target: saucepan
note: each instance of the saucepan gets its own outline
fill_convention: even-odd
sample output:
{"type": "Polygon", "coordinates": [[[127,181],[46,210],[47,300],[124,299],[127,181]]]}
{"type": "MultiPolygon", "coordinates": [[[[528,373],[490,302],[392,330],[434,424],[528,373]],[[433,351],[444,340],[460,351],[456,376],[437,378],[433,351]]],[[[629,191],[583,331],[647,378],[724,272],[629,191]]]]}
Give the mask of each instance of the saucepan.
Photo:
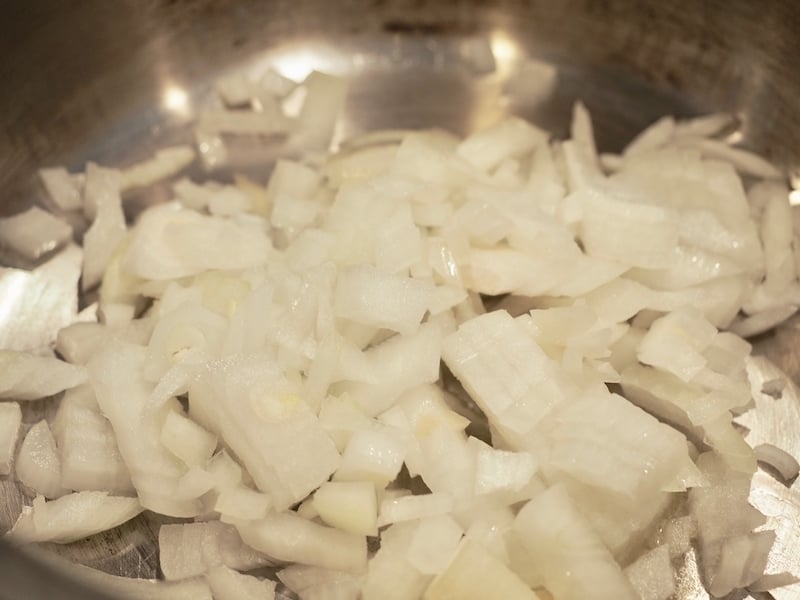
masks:
{"type": "MultiPolygon", "coordinates": [[[[0,216],[11,215],[39,201],[44,193],[36,174],[41,166],[60,165],[79,170],[89,159],[120,166],[144,158],[162,145],[191,140],[191,118],[211,94],[216,79],[244,67],[271,65],[286,76],[299,80],[315,69],[349,77],[350,87],[338,136],[344,137],[377,129],[441,127],[464,136],[508,114],[516,114],[561,136],[567,134],[573,103],[580,98],[594,116],[598,146],[605,152],[618,152],[637,132],[664,114],[686,117],[723,111],[737,116],[741,144],[764,155],[787,172],[800,189],[800,7],[791,0],[721,0],[660,2],[625,0],[190,0],[14,0],[3,3],[0,31],[0,216]]],[[[154,533],[160,522],[143,515],[111,535],[62,550],[70,560],[127,577],[153,578],[159,575],[154,533]]],[[[49,567],[3,545],[0,549],[0,598],[99,598],[49,567]]],[[[792,321],[755,341],[755,347],[797,381],[800,376],[797,325],[792,321]]],[[[0,524],[7,531],[18,513],[21,500],[13,482],[3,482],[0,524]]],[[[796,531],[780,538],[786,556],[800,557],[800,540],[796,531]]],[[[796,511],[783,514],[799,528],[798,492],[785,491],[783,503],[796,511]]],[[[166,198],[157,188],[131,201],[134,210],[166,198]]],[[[783,443],[800,448],[800,425],[782,429],[783,443]]],[[[703,592],[686,587],[682,598],[703,598],[703,592]]],[[[49,408],[38,407],[24,419],[31,423],[49,408]]],[[[258,160],[247,161],[244,151],[243,168],[257,169],[258,160]]],[[[14,335],[26,335],[24,326],[17,323],[14,335]]]]}

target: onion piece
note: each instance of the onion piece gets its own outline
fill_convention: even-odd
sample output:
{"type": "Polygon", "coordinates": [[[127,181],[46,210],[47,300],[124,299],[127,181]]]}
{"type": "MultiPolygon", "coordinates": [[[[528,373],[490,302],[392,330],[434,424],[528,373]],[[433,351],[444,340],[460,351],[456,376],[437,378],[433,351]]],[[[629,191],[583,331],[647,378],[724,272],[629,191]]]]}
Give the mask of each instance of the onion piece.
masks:
{"type": "Polygon", "coordinates": [[[514,522],[513,529],[543,575],[545,587],[554,595],[565,600],[576,600],[590,598],[617,600],[638,598],[636,593],[609,552],[576,508],[563,488],[557,486],[550,488],[527,503],[519,512],[514,522]]]}
{"type": "Polygon", "coordinates": [[[741,318],[737,318],[730,326],[728,330],[744,338],[749,338],[768,331],[786,320],[798,311],[798,306],[792,305],[781,305],[741,318]]]}
{"type": "Polygon", "coordinates": [[[369,536],[377,536],[377,500],[374,485],[369,481],[357,481],[349,482],[336,481],[323,483],[313,495],[313,506],[324,523],[346,532],[369,536]]]}
{"type": "Polygon", "coordinates": [[[386,273],[374,268],[363,266],[348,269],[339,274],[334,297],[334,309],[337,316],[375,327],[384,327],[403,333],[413,333],[419,325],[430,301],[433,288],[421,281],[406,277],[386,273]]]}
{"type": "Polygon", "coordinates": [[[200,411],[206,415],[202,422],[213,429],[240,459],[259,489],[270,496],[275,510],[282,511],[305,497],[330,477],[339,465],[340,457],[333,442],[322,427],[316,415],[267,355],[250,355],[209,364],[202,377],[189,388],[190,413],[200,411]]]}
{"type": "Polygon", "coordinates": [[[68,243],[72,238],[72,228],[65,222],[49,213],[35,206],[28,210],[10,217],[0,219],[0,242],[29,260],[37,260],[45,254],[54,250],[68,243]]]}
{"type": "Polygon", "coordinates": [[[294,565],[285,568],[278,572],[278,578],[284,585],[304,599],[317,600],[350,600],[357,597],[360,592],[361,578],[350,573],[335,571],[302,565],[294,565]]]}
{"type": "Polygon", "coordinates": [[[266,517],[271,505],[269,496],[245,487],[231,487],[220,491],[213,509],[220,514],[222,522],[233,522],[237,520],[257,520],[266,517]]]}
{"type": "Polygon", "coordinates": [[[81,288],[85,292],[99,283],[116,249],[125,237],[126,226],[120,193],[121,189],[121,176],[118,172],[91,165],[87,169],[87,178],[84,198],[86,214],[92,219],[92,224],[85,234],[83,239],[84,255],[81,288]]]}
{"type": "Polygon", "coordinates": [[[579,197],[583,211],[580,236],[588,255],[643,268],[666,268],[673,262],[674,251],[679,239],[679,225],[678,214],[669,208],[622,200],[595,190],[586,189],[581,192],[579,197]]]}
{"type": "Polygon", "coordinates": [[[788,572],[781,572],[783,573],[766,574],[754,582],[748,585],[747,590],[753,592],[765,592],[773,590],[800,582],[800,578],[788,572]]]}
{"type": "Polygon", "coordinates": [[[194,132],[194,140],[201,159],[206,170],[211,170],[226,165],[229,159],[229,153],[224,141],[220,135],[212,131],[196,128],[194,132]]]}
{"type": "Polygon", "coordinates": [[[170,581],[197,577],[218,566],[223,565],[232,569],[247,571],[260,567],[273,565],[274,561],[245,545],[234,527],[217,521],[181,524],[165,524],[160,527],[158,537],[160,566],[165,578],[170,581]]]}
{"type": "Polygon", "coordinates": [[[785,482],[790,482],[796,478],[800,472],[800,465],[797,460],[789,453],[771,444],[760,444],[754,448],[754,450],[757,460],[770,466],[776,470],[785,482]]]}
{"type": "Polygon", "coordinates": [[[134,188],[146,186],[168,178],[179,172],[189,165],[195,158],[195,151],[190,146],[174,146],[160,149],[155,153],[154,157],[133,165],[122,171],[121,182],[121,190],[125,191],[134,188]]]}
{"type": "Polygon", "coordinates": [[[213,594],[215,600],[274,600],[276,583],[268,580],[262,580],[252,576],[241,574],[224,566],[217,566],[208,571],[205,577],[213,594]]]}
{"type": "Polygon", "coordinates": [[[55,349],[61,357],[68,362],[77,365],[85,365],[88,360],[100,347],[108,337],[108,330],[106,326],[95,322],[79,322],[60,329],[57,336],[55,349]]]}
{"type": "Polygon", "coordinates": [[[60,458],[61,486],[68,489],[79,491],[101,490],[116,494],[127,495],[134,491],[127,468],[121,457],[113,430],[107,419],[101,414],[92,390],[90,386],[84,385],[67,392],[62,399],[53,423],[53,433],[57,443],[60,458]]]}
{"type": "Polygon", "coordinates": [[[673,117],[667,116],[659,119],[649,126],[635,137],[623,150],[623,157],[627,157],[637,153],[641,153],[660,148],[667,144],[676,133],[676,123],[673,117]]]}
{"type": "Polygon", "coordinates": [[[375,556],[370,559],[361,590],[363,600],[416,600],[420,598],[433,577],[422,573],[408,561],[408,552],[418,525],[417,521],[393,524],[381,533],[381,545],[375,556]]]}
{"type": "Polygon", "coordinates": [[[720,597],[730,593],[734,590],[748,586],[763,575],[767,563],[769,551],[775,540],[775,531],[762,531],[755,533],[729,538],[722,544],[715,568],[709,568],[708,561],[704,566],[709,592],[716,597],[720,597]]]}
{"type": "Polygon", "coordinates": [[[31,354],[6,350],[0,350],[0,398],[8,398],[23,401],[41,399],[58,393],[66,389],[75,387],[87,381],[87,373],[83,367],[71,365],[53,358],[38,356],[31,354]]]}
{"type": "Polygon", "coordinates": [[[294,562],[336,570],[355,572],[361,572],[366,568],[367,560],[366,537],[343,532],[308,521],[290,512],[272,514],[263,519],[255,521],[241,521],[234,523],[244,542],[251,547],[276,559],[294,562]]]}
{"type": "Polygon", "coordinates": [[[573,107],[571,126],[570,130],[571,138],[581,149],[587,160],[591,163],[597,163],[598,159],[594,133],[590,114],[582,102],[577,101],[573,107]]]}
{"type": "Polygon", "coordinates": [[[2,402],[0,405],[0,475],[8,475],[11,471],[17,439],[19,435],[22,415],[20,405],[15,402],[2,402]]]}
{"type": "Polygon", "coordinates": [[[645,553],[623,571],[641,600],[667,600],[672,597],[676,590],[675,575],[672,568],[669,550],[667,546],[660,546],[645,553]]]}
{"type": "Polygon", "coordinates": [[[735,116],[728,113],[713,113],[711,114],[679,121],[676,123],[675,132],[675,136],[702,137],[711,137],[720,133],[735,124],[737,120],[735,116]]]}
{"type": "Polygon", "coordinates": [[[263,231],[227,220],[206,216],[168,204],[151,208],[142,214],[139,221],[132,231],[130,244],[124,254],[122,265],[130,274],[146,279],[163,280],[195,275],[206,270],[217,269],[244,269],[265,265],[271,250],[271,244],[263,231]]]}
{"type": "Polygon", "coordinates": [[[499,560],[488,552],[480,545],[471,540],[464,540],[452,562],[446,570],[435,578],[423,595],[424,600],[443,600],[456,597],[462,600],[481,600],[492,597],[514,600],[536,600],[540,597],[530,589],[518,576],[499,560]]]}
{"type": "Polygon", "coordinates": [[[417,526],[407,552],[408,562],[422,573],[430,575],[436,575],[446,570],[451,563],[459,548],[459,543],[464,533],[462,528],[449,514],[421,519],[417,526]]]}
{"type": "Polygon", "coordinates": [[[70,174],[65,168],[59,167],[52,168],[39,169],[39,176],[47,191],[50,200],[60,209],[66,211],[75,211],[81,209],[83,205],[82,195],[84,180],[83,176],[70,174]]]}
{"type": "Polygon", "coordinates": [[[160,438],[165,447],[188,466],[205,466],[215,451],[217,444],[217,439],[214,435],[180,413],[175,411],[171,411],[166,414],[166,419],[161,430],[160,438]]]}
{"type": "Polygon", "coordinates": [[[547,134],[524,120],[512,116],[483,131],[473,134],[464,140],[456,149],[456,154],[473,166],[486,172],[490,171],[499,165],[506,158],[519,156],[528,153],[538,146],[545,143],[547,139],[547,134]]]}
{"type": "Polygon", "coordinates": [[[61,466],[55,440],[46,420],[40,420],[29,429],[21,445],[16,461],[16,475],[20,482],[35,493],[50,498],[57,498],[66,492],[61,485],[61,466]]]}
{"type": "Polygon", "coordinates": [[[764,382],[761,387],[760,392],[776,399],[781,399],[786,386],[786,379],[779,377],[764,382]]]}
{"type": "Polygon", "coordinates": [[[161,412],[148,409],[152,389],[144,379],[143,370],[146,352],[145,348],[119,340],[112,340],[90,360],[87,367],[98,404],[114,430],[121,455],[128,469],[142,506],[169,516],[185,517],[198,515],[201,508],[197,501],[182,501],[175,497],[175,490],[180,479],[187,469],[160,441],[162,423],[167,411],[174,409],[172,402],[160,408],[161,412]]]}
{"type": "Polygon", "coordinates": [[[378,526],[381,527],[388,524],[428,517],[432,517],[446,514],[454,508],[454,500],[449,494],[439,493],[431,493],[385,500],[381,503],[378,521],[378,526]]]}
{"type": "Polygon", "coordinates": [[[333,138],[338,117],[344,107],[348,91],[348,85],[346,80],[329,74],[313,71],[304,81],[302,86],[306,91],[305,97],[297,119],[296,129],[293,135],[292,143],[297,147],[309,149],[327,149],[333,138]]]}
{"type": "Polygon", "coordinates": [[[474,438],[470,438],[469,443],[476,451],[475,493],[480,494],[494,493],[500,491],[519,491],[530,482],[537,469],[537,463],[533,455],[527,452],[512,452],[496,449],[474,438]]]}
{"type": "Polygon", "coordinates": [[[143,509],[136,498],[111,496],[106,492],[88,492],[84,491],[65,495],[55,500],[46,501],[42,495],[34,498],[31,512],[23,512],[14,528],[9,534],[15,541],[26,542],[53,542],[61,544],[69,543],[111,529],[137,516],[143,509]]]}
{"type": "Polygon", "coordinates": [[[406,452],[406,446],[402,438],[390,432],[370,431],[366,429],[360,429],[353,432],[348,441],[342,456],[342,461],[334,476],[335,481],[369,481],[379,488],[383,488],[396,478],[402,467],[406,452]]]}
{"type": "Polygon", "coordinates": [[[694,138],[686,136],[675,139],[676,144],[694,147],[698,148],[705,157],[720,159],[730,162],[741,174],[768,179],[778,179],[782,177],[782,173],[774,165],[755,153],[731,146],[724,142],[711,139],[694,138]]]}
{"type": "Polygon", "coordinates": [[[662,536],[663,544],[669,548],[669,555],[673,558],[686,554],[691,547],[692,539],[697,536],[697,525],[694,519],[691,515],[671,519],[664,527],[662,536]]]}

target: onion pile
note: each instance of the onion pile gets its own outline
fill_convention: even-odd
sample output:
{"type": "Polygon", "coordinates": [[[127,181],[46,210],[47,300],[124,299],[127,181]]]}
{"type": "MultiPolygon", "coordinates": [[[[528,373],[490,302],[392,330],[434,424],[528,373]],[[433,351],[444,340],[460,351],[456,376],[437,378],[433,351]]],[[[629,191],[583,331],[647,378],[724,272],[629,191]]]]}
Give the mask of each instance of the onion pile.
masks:
{"type": "MultiPolygon", "coordinates": [[[[0,357],[0,470],[9,473],[21,420],[19,404],[62,393],[56,417],[36,423],[22,436],[14,474],[33,497],[9,535],[13,541],[67,543],[119,525],[146,509],[184,521],[162,526],[159,538],[163,597],[176,598],[274,598],[277,583],[246,572],[271,565],[281,584],[303,599],[668,599],[676,592],[676,564],[691,547],[698,548],[704,584],[716,598],[761,580],[774,536],[747,498],[758,458],[776,466],[787,477],[797,476],[797,462],[774,448],[751,449],[731,421],[753,402],[744,364],[752,349],[744,337],[767,330],[794,313],[800,304],[799,253],[786,184],[770,163],[722,141],[732,119],[718,114],[689,121],[659,120],[618,155],[598,155],[588,111],[577,104],[570,139],[562,142],[515,116],[463,139],[441,130],[376,133],[346,142],[338,153],[278,161],[265,187],[250,180],[173,182],[173,201],[146,209],[131,226],[124,219],[124,191],[172,177],[195,159],[192,147],[173,147],[125,170],[89,165],[82,175],[51,168],[40,173],[57,216],[36,209],[0,222],[4,243],[35,259],[68,242],[63,214],[84,217],[82,290],[99,286],[97,318],[74,323],[59,331],[53,356],[3,350],[0,357]]],[[[339,79],[314,72],[303,86],[304,104],[295,118],[283,113],[281,99],[298,90],[274,73],[261,81],[227,78],[218,87],[226,106],[200,115],[196,141],[207,165],[225,160],[223,135],[287,135],[298,147],[327,148],[346,89],[339,79]]],[[[143,588],[114,581],[113,589],[134,598],[143,588]]]]}

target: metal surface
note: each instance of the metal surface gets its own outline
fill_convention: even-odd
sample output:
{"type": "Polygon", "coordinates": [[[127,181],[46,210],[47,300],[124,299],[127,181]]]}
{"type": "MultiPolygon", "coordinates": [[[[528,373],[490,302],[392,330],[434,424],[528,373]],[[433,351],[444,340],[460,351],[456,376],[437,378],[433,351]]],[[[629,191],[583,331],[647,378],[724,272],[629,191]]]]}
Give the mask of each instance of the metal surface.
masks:
{"type": "MultiPolygon", "coordinates": [[[[635,0],[358,0],[252,0],[19,0],[4,3],[0,31],[0,214],[10,214],[44,198],[34,170],[43,165],[64,164],[77,170],[88,160],[119,166],[147,156],[156,146],[189,140],[188,124],[198,107],[207,101],[213,79],[234,69],[261,70],[270,65],[296,79],[314,68],[350,76],[352,84],[339,136],[380,128],[443,126],[463,135],[507,113],[520,114],[560,135],[565,135],[572,103],[581,97],[595,117],[599,147],[616,151],[636,132],[662,114],[685,116],[724,109],[741,117],[743,143],[770,156],[800,180],[800,73],[795,62],[800,54],[800,8],[794,0],[761,2],[742,0],[639,2],[635,0]]],[[[75,274],[68,259],[56,267],[64,276],[55,287],[44,286],[38,272],[0,271],[0,310],[16,329],[0,331],[0,340],[26,349],[43,350],[61,324],[75,317],[76,308],[63,294],[74,286],[75,274]]],[[[74,560],[111,572],[143,577],[157,576],[157,555],[152,535],[158,522],[143,516],[133,524],[64,550],[74,560]]],[[[800,567],[800,519],[797,484],[789,491],[766,475],[759,475],[753,499],[782,531],[771,567],[800,567]]],[[[0,547],[0,598],[84,598],[88,595],[0,547]]],[[[793,387],[781,400],[749,418],[750,437],[800,452],[800,425],[787,417],[798,405],[793,387]]],[[[798,329],[791,324],[756,344],[798,381],[798,329]]],[[[237,167],[264,181],[263,158],[281,148],[238,148],[237,167]]],[[[10,499],[0,513],[0,524],[7,528],[21,505],[13,484],[2,481],[2,490],[10,499]]],[[[682,571],[681,598],[703,599],[691,561],[682,571]]],[[[166,197],[162,188],[125,200],[130,211],[166,197]]],[[[797,587],[773,593],[778,600],[800,598],[797,587]]],[[[773,378],[772,366],[760,364],[756,372],[773,378]]]]}

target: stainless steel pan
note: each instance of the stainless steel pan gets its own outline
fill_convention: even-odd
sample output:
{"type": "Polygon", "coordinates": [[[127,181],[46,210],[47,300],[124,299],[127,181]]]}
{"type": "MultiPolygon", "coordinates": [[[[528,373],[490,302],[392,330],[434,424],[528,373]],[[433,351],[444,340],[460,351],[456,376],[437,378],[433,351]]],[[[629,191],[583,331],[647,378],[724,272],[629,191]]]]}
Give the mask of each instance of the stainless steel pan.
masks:
{"type": "MultiPolygon", "coordinates": [[[[191,114],[207,100],[213,79],[231,70],[272,65],[297,77],[314,68],[349,75],[353,80],[340,134],[347,135],[377,128],[444,126],[462,135],[508,112],[522,115],[558,134],[565,134],[572,103],[580,97],[595,116],[599,146],[606,151],[618,150],[637,131],[664,113],[686,116],[712,111],[731,111],[740,117],[742,143],[765,154],[787,169],[800,189],[800,5],[794,0],[721,0],[657,2],[626,0],[93,0],[6,0],[0,10],[0,215],[14,213],[44,197],[34,173],[42,165],[62,164],[78,169],[89,159],[109,164],[124,164],[143,157],[159,145],[188,139],[191,114]]],[[[70,546],[65,552],[72,560],[126,576],[155,577],[158,565],[152,538],[159,522],[143,516],[121,530],[70,546]]],[[[0,598],[94,598],[88,592],[4,546],[0,550],[0,598]]],[[[788,490],[760,475],[754,497],[783,529],[772,564],[800,571],[800,489],[788,490]]],[[[780,403],[762,411],[748,423],[753,441],[770,440],[790,451],[800,452],[800,423],[796,397],[791,389],[780,403]]],[[[15,339],[33,342],[52,333],[36,318],[36,306],[63,307],[53,293],[30,283],[0,325],[16,322],[15,339]]],[[[755,345],[796,380],[800,375],[797,324],[791,322],[755,345]]],[[[0,482],[6,501],[0,509],[0,524],[7,528],[20,507],[13,482],[0,482]]],[[[266,175],[257,165],[265,149],[241,148],[238,166],[263,179],[266,175]]],[[[689,565],[683,572],[682,598],[705,598],[689,565]]],[[[159,188],[132,200],[133,209],[165,197],[159,188]]],[[[796,586],[773,594],[780,600],[800,597],[796,586]]],[[[758,363],[754,376],[771,378],[770,365],[758,363]]]]}

